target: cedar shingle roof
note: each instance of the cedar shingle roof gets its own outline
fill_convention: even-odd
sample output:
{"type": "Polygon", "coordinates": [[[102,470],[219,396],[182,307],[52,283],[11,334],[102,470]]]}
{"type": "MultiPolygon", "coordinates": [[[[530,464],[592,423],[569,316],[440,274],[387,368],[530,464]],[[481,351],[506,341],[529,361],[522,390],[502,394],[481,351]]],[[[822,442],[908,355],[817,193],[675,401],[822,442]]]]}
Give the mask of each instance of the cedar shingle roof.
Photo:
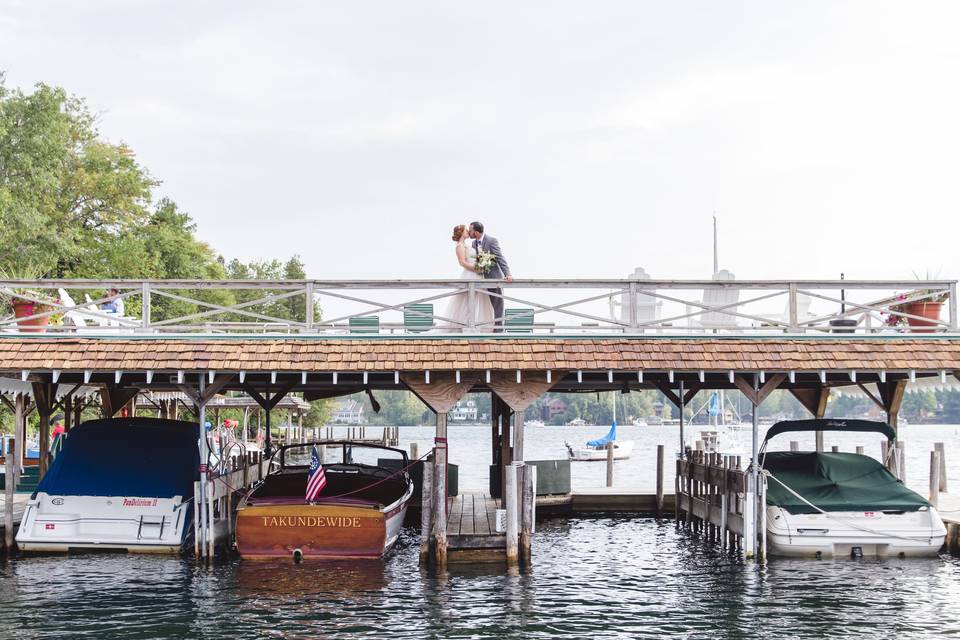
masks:
{"type": "Polygon", "coordinates": [[[312,338],[204,339],[188,338],[146,339],[0,338],[0,371],[43,370],[119,370],[317,371],[321,372],[513,369],[594,370],[797,370],[960,370],[960,339],[926,338],[819,338],[815,339],[737,338],[514,338],[320,339],[312,338]]]}

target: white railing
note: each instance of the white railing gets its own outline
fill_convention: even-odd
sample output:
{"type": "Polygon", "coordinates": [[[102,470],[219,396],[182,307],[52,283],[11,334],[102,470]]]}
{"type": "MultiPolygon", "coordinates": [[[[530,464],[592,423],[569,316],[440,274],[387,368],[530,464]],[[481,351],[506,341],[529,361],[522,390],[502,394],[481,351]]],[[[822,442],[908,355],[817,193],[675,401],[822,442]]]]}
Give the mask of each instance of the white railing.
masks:
{"type": "Polygon", "coordinates": [[[645,334],[654,335],[749,334],[910,333],[957,333],[956,281],[760,280],[581,280],[531,279],[508,282],[489,280],[356,280],[234,281],[178,280],[0,280],[0,296],[8,308],[0,323],[0,335],[70,334],[83,337],[146,334],[305,334],[370,336],[388,334],[489,334],[503,330],[513,334],[559,335],[582,334],[645,334]],[[473,313],[466,318],[450,318],[445,308],[455,296],[463,296],[473,313]],[[121,315],[100,308],[112,299],[104,291],[114,287],[126,310],[121,315]],[[475,311],[497,299],[505,310],[492,319],[475,311]],[[18,302],[15,318],[12,302],[18,302]]]}

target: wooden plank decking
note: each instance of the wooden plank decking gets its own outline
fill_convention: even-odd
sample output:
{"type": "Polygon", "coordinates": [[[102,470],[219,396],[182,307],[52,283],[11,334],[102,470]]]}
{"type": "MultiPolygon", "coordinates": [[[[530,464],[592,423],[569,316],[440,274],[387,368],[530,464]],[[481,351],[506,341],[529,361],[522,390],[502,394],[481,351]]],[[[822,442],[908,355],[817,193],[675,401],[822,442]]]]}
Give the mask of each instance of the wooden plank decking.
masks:
{"type": "Polygon", "coordinates": [[[453,498],[448,518],[448,546],[451,562],[473,562],[504,561],[505,547],[505,534],[496,532],[496,511],[499,503],[487,494],[475,493],[465,493],[453,498]]]}

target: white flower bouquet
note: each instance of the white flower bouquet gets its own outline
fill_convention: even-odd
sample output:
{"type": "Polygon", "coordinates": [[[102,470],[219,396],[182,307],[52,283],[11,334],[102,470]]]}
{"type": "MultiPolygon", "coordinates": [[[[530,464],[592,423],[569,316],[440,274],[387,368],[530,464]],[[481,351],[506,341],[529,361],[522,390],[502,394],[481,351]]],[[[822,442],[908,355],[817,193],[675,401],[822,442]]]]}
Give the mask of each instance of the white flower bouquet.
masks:
{"type": "Polygon", "coordinates": [[[484,275],[488,274],[496,263],[496,257],[492,253],[484,251],[478,251],[475,266],[477,273],[484,275]]]}

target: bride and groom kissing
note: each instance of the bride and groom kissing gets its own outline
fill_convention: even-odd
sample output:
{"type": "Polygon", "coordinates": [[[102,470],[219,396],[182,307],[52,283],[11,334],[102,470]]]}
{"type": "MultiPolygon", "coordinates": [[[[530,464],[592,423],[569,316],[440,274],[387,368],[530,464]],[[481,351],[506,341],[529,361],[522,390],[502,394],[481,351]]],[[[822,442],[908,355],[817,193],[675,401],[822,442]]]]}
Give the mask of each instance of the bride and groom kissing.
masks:
{"type": "MultiPolygon", "coordinates": [[[[463,270],[459,279],[488,279],[512,281],[510,270],[497,239],[485,233],[482,222],[473,222],[468,225],[458,225],[454,227],[452,239],[456,244],[456,257],[463,270]]],[[[503,323],[503,306],[502,289],[498,287],[482,288],[475,297],[474,324],[481,331],[488,331],[491,325],[495,325],[494,332],[501,332],[503,323]]],[[[448,320],[450,329],[465,328],[470,325],[470,305],[469,292],[464,291],[454,295],[449,303],[444,317],[448,320]]]]}

